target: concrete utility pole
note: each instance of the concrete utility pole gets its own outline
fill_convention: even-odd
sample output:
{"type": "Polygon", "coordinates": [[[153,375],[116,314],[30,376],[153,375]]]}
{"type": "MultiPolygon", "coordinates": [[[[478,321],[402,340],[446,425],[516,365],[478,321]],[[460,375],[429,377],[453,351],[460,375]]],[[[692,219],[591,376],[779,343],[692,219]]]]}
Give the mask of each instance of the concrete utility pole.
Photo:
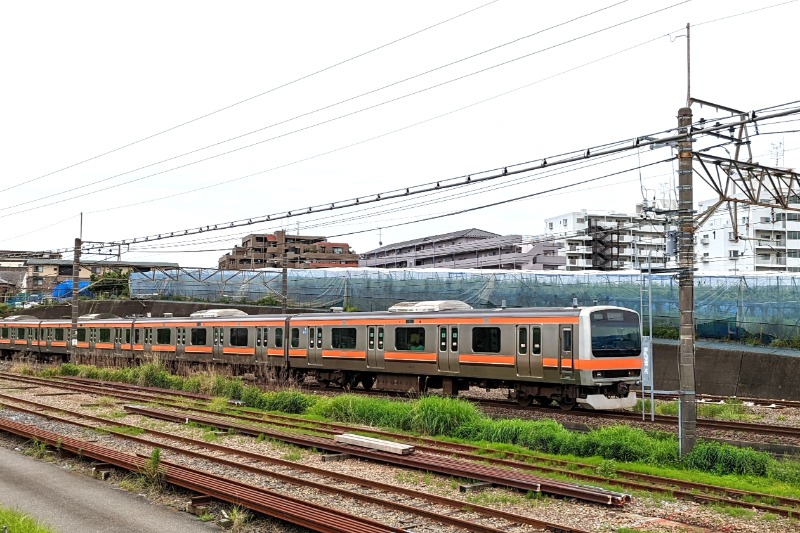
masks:
{"type": "Polygon", "coordinates": [[[74,253],[72,269],[72,294],[71,317],[70,342],[71,346],[75,346],[77,339],[77,323],[79,312],[78,304],[79,282],[80,266],[81,248],[82,242],[81,238],[75,238],[74,253]]]}
{"type": "Polygon", "coordinates": [[[692,450],[696,440],[696,412],[694,322],[694,246],[693,196],[692,139],[691,135],[692,109],[685,106],[678,111],[679,133],[687,135],[678,144],[679,170],[678,218],[679,230],[679,300],[680,318],[679,345],[680,419],[681,424],[680,445],[681,456],[692,450]]]}

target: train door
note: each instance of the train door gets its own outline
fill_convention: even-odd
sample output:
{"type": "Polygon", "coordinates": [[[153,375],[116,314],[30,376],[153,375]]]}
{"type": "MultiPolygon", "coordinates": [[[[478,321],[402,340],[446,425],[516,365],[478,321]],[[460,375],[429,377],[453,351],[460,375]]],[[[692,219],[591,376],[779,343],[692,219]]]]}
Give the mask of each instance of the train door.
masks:
{"type": "Polygon", "coordinates": [[[143,328],[143,348],[146,353],[152,353],[153,335],[153,331],[151,327],[143,328]]]}
{"type": "Polygon", "coordinates": [[[384,351],[385,331],[383,326],[367,326],[367,367],[374,369],[385,369],[384,351]]]}
{"type": "Polygon", "coordinates": [[[459,360],[459,334],[457,326],[440,326],[439,329],[438,355],[437,354],[438,370],[441,372],[451,372],[456,373],[460,371],[459,360]]]}
{"type": "Polygon", "coordinates": [[[267,353],[266,349],[268,338],[267,334],[268,332],[268,328],[260,327],[256,327],[255,330],[256,337],[255,342],[255,354],[256,362],[262,361],[266,361],[267,357],[266,353],[267,353]]]}
{"type": "Polygon", "coordinates": [[[123,334],[123,328],[114,328],[114,336],[113,340],[114,344],[114,353],[117,354],[121,353],[122,348],[123,334]]]}
{"type": "Polygon", "coordinates": [[[517,348],[516,363],[517,375],[523,377],[534,377],[539,378],[543,377],[542,344],[542,328],[539,326],[517,326],[517,348]]]}
{"type": "Polygon", "coordinates": [[[559,369],[562,377],[572,377],[574,366],[574,339],[573,337],[574,331],[572,326],[562,325],[559,328],[560,333],[559,342],[559,369]]]}
{"type": "Polygon", "coordinates": [[[49,327],[48,327],[43,330],[44,332],[44,342],[45,348],[46,348],[48,352],[52,346],[53,336],[53,329],[55,328],[49,327]]]}
{"type": "Polygon", "coordinates": [[[176,354],[176,358],[183,359],[186,353],[185,349],[186,341],[186,327],[176,327],[176,337],[175,342],[176,354]]]}
{"type": "Polygon", "coordinates": [[[88,346],[90,350],[94,350],[96,349],[97,337],[97,328],[88,328],[88,338],[89,346],[88,346]]]}
{"type": "Polygon", "coordinates": [[[213,326],[213,347],[212,349],[213,359],[219,359],[223,357],[224,337],[224,327],[218,326],[213,326]]]}
{"type": "Polygon", "coordinates": [[[307,350],[307,360],[309,365],[321,366],[323,364],[322,355],[322,343],[323,329],[320,325],[319,327],[307,327],[307,334],[308,343],[307,350]]]}

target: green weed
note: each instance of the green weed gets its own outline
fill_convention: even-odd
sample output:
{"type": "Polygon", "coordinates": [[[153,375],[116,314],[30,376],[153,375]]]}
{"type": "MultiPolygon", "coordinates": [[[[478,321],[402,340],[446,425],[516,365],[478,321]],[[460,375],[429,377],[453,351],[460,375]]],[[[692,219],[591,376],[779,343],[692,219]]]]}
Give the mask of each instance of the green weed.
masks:
{"type": "Polygon", "coordinates": [[[11,533],[54,533],[54,530],[37,521],[32,517],[17,510],[2,506],[0,506],[0,525],[2,525],[4,531],[11,533]]]}

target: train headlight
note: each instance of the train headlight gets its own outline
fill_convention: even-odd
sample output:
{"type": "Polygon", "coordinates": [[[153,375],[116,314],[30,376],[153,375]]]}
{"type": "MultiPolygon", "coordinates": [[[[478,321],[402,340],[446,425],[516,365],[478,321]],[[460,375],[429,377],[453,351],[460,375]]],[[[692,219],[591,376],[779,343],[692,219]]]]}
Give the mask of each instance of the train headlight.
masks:
{"type": "Polygon", "coordinates": [[[602,371],[594,371],[593,373],[593,377],[597,379],[602,378],[603,378],[603,374],[604,375],[602,371]]]}

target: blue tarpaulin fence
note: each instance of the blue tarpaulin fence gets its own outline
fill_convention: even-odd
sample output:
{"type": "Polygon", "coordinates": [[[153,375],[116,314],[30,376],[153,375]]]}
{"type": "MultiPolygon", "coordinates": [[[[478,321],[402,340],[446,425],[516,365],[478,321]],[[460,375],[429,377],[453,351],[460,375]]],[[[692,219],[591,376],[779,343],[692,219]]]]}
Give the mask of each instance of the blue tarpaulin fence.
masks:
{"type": "MultiPolygon", "coordinates": [[[[350,307],[363,311],[382,310],[399,301],[461,299],[476,308],[510,307],[569,306],[576,297],[580,305],[598,304],[617,305],[639,310],[643,277],[637,272],[580,272],[498,271],[423,269],[377,269],[344,268],[340,269],[288,269],[288,298],[290,306],[324,308],[335,306],[350,307]]],[[[709,337],[738,337],[747,333],[789,339],[797,336],[800,319],[800,277],[788,275],[695,275],[695,315],[699,332],[709,333],[709,337]]],[[[271,297],[280,302],[282,280],[280,268],[255,271],[222,271],[209,269],[181,270],[130,274],[130,293],[133,298],[173,298],[233,302],[253,302],[271,297]]],[[[674,274],[652,274],[653,316],[656,325],[678,326],[679,318],[678,281],[674,274]]]]}

